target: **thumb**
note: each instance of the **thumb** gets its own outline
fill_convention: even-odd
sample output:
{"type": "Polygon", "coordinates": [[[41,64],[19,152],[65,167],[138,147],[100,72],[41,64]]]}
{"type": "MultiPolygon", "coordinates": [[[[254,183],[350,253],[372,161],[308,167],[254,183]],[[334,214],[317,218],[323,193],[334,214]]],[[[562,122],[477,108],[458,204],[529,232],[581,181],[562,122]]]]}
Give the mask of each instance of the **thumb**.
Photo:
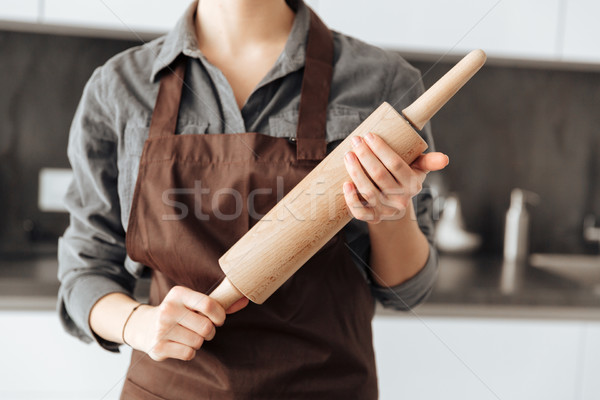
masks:
{"type": "Polygon", "coordinates": [[[411,165],[411,167],[427,172],[440,170],[446,167],[449,163],[449,158],[446,154],[439,152],[433,152],[431,153],[423,154],[416,159],[411,165]]]}
{"type": "Polygon", "coordinates": [[[228,314],[234,313],[244,308],[248,305],[249,301],[248,298],[244,297],[243,298],[239,300],[230,306],[226,311],[227,315],[228,314]]]}

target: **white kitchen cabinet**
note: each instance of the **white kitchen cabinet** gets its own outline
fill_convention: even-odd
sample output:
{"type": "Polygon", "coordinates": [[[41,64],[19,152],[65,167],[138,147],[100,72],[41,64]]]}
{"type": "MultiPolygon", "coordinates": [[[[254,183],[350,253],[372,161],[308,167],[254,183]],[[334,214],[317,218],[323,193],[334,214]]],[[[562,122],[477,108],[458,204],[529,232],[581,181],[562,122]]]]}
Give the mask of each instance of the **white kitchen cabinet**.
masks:
{"type": "MultiPolygon", "coordinates": [[[[535,321],[492,319],[422,318],[378,316],[374,322],[374,340],[380,384],[380,400],[413,399],[432,399],[493,400],[503,399],[520,400],[556,400],[575,399],[581,384],[581,372],[583,365],[581,354],[583,323],[575,321],[535,321]]],[[[598,381],[598,370],[589,378],[598,381]]],[[[600,347],[600,338],[597,342],[596,353],[600,347]]]]}
{"type": "MultiPolygon", "coordinates": [[[[596,20],[600,12],[600,2],[595,0],[482,0],[475,2],[468,0],[429,0],[392,2],[385,0],[305,0],[332,28],[373,44],[402,51],[440,56],[447,54],[461,55],[475,48],[482,48],[492,57],[524,60],[563,61],[570,63],[600,63],[600,26],[596,20]]],[[[70,0],[0,0],[0,27],[5,26],[10,29],[23,25],[20,29],[55,32],[63,27],[65,32],[72,33],[81,29],[88,34],[100,36],[136,38],[136,34],[144,38],[151,38],[170,30],[192,0],[70,0]]]]}
{"type": "Polygon", "coordinates": [[[171,29],[187,7],[191,4],[191,0],[84,0],[45,0],[43,20],[44,23],[92,28],[108,29],[124,31],[157,32],[165,32],[171,29]]]}
{"type": "MultiPolygon", "coordinates": [[[[600,323],[572,321],[536,321],[474,318],[470,319],[429,317],[421,318],[378,315],[374,321],[374,338],[381,400],[410,399],[414,400],[447,399],[476,400],[498,399],[525,400],[598,400],[600,396],[600,323]]],[[[1,311],[0,316],[1,335],[0,346],[0,399],[118,399],[131,353],[125,347],[122,354],[111,354],[94,345],[85,345],[63,331],[55,312],[1,311]]]]}
{"type": "Polygon", "coordinates": [[[576,398],[583,400],[596,400],[600,399],[600,323],[586,323],[582,337],[583,346],[582,351],[583,365],[581,382],[582,380],[581,396],[576,398]]]}
{"type": "Polygon", "coordinates": [[[478,1],[462,0],[447,1],[443,0],[398,1],[376,0],[367,1],[355,0],[326,0],[319,3],[319,13],[330,27],[368,42],[385,47],[406,51],[442,54],[449,53],[464,53],[475,48],[482,48],[491,56],[533,59],[551,59],[557,57],[557,47],[560,0],[482,0],[478,1]]]}
{"type": "Polygon", "coordinates": [[[39,10],[40,0],[0,0],[0,20],[31,22],[37,22],[39,15],[39,10]]]}
{"type": "Polygon", "coordinates": [[[566,0],[564,35],[562,53],[562,59],[566,61],[596,62],[600,62],[600,25],[597,20],[600,15],[600,2],[597,0],[566,0]]]}
{"type": "Polygon", "coordinates": [[[46,399],[76,400],[118,399],[129,362],[130,352],[127,348],[120,354],[114,354],[103,350],[97,345],[86,345],[65,333],[60,325],[56,312],[51,311],[41,312],[19,312],[1,311],[0,316],[0,353],[2,357],[0,364],[0,399],[46,399]]]}

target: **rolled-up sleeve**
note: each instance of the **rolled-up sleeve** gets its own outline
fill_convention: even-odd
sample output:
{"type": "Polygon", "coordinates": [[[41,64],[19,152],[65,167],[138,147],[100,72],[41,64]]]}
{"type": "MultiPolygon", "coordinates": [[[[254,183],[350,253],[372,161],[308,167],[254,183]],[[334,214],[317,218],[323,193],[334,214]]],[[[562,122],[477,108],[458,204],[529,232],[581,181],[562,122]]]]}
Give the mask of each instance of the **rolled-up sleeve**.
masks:
{"type": "Polygon", "coordinates": [[[374,283],[370,284],[374,295],[384,307],[391,308],[402,311],[409,311],[414,307],[426,300],[430,293],[437,273],[437,251],[432,247],[430,247],[430,254],[427,263],[419,273],[409,280],[397,286],[391,287],[382,287],[374,283]]]}
{"type": "MultiPolygon", "coordinates": [[[[355,263],[365,269],[365,274],[374,296],[384,307],[407,311],[426,300],[432,289],[438,272],[438,255],[434,245],[434,232],[433,209],[434,198],[430,187],[425,180],[422,192],[413,198],[413,203],[417,217],[418,225],[428,240],[430,247],[428,260],[424,266],[415,276],[399,285],[391,287],[384,287],[379,285],[370,277],[371,273],[369,268],[370,250],[370,243],[366,223],[354,220],[348,225],[348,244],[351,250],[355,263]]],[[[382,101],[387,101],[397,110],[401,110],[408,106],[424,92],[424,88],[420,72],[409,64],[396,53],[390,51],[388,63],[390,70],[388,76],[388,92],[383,95],[382,101]]],[[[428,151],[433,151],[434,147],[430,124],[427,124],[420,133],[429,146],[428,151]]],[[[402,267],[402,260],[398,260],[398,268],[402,267]]]]}
{"type": "Polygon", "coordinates": [[[71,127],[68,148],[68,155],[73,171],[73,179],[64,200],[70,215],[70,225],[59,240],[58,256],[59,266],[58,277],[61,283],[58,302],[58,309],[61,322],[68,332],[86,342],[96,341],[103,347],[112,351],[118,351],[118,345],[103,340],[93,333],[89,324],[89,314],[95,303],[105,295],[116,292],[131,295],[136,279],[123,267],[126,256],[125,233],[121,222],[119,200],[117,188],[118,171],[117,164],[117,137],[112,120],[113,114],[103,90],[102,68],[98,68],[93,74],[85,88],[71,127]]]}

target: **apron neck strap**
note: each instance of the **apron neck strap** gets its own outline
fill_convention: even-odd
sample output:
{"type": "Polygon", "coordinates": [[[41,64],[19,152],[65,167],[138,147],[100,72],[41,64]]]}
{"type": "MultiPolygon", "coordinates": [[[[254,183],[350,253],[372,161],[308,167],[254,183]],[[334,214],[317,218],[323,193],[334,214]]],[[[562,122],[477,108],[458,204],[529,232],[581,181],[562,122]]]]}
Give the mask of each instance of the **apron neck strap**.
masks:
{"type": "Polygon", "coordinates": [[[322,160],[326,155],[326,133],[327,111],[333,71],[333,37],[331,32],[312,10],[310,10],[311,18],[306,49],[306,58],[301,93],[297,131],[296,135],[297,143],[297,160],[322,160]]]}
{"type": "MultiPolygon", "coordinates": [[[[333,69],[333,37],[331,32],[311,9],[311,17],[306,49],[306,58],[302,84],[296,140],[297,148],[297,160],[322,160],[326,155],[326,132],[327,112],[333,69]]],[[[187,57],[180,55],[169,67],[169,72],[160,79],[160,84],[155,106],[150,123],[149,137],[166,136],[175,134],[185,73],[187,57]]]]}
{"type": "Polygon", "coordinates": [[[168,73],[160,79],[160,84],[155,106],[151,120],[149,132],[149,137],[167,136],[175,134],[179,111],[180,103],[186,68],[186,56],[180,55],[168,68],[168,73]]]}

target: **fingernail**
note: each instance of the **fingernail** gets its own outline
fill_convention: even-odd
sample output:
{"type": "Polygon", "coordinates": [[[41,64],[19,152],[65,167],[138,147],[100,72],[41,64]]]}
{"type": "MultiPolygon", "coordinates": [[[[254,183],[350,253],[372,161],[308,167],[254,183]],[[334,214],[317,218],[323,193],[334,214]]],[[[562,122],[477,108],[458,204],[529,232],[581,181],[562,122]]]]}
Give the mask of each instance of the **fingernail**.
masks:
{"type": "Polygon", "coordinates": [[[374,135],[370,132],[368,132],[365,136],[365,140],[370,143],[373,141],[374,137],[374,135]]]}
{"type": "Polygon", "coordinates": [[[351,162],[353,161],[353,155],[351,151],[350,151],[346,153],[345,156],[346,161],[351,162]]]}
{"type": "Polygon", "coordinates": [[[345,194],[349,194],[351,190],[350,189],[349,183],[347,182],[346,181],[343,185],[343,191],[345,194]]]}
{"type": "Polygon", "coordinates": [[[361,142],[361,138],[358,136],[353,136],[351,140],[353,147],[357,147],[361,142]]]}

